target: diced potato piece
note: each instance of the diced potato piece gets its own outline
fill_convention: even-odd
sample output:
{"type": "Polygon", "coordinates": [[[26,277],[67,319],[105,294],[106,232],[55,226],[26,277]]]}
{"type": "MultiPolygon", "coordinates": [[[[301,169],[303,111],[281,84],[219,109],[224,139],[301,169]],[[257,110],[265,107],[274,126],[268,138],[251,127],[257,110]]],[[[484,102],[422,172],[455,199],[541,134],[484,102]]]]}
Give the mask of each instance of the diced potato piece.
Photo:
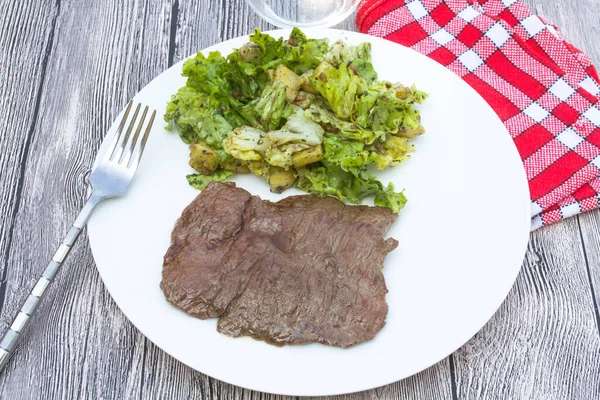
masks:
{"type": "Polygon", "coordinates": [[[288,68],[283,64],[279,64],[276,68],[274,72],[274,80],[278,80],[285,84],[289,88],[299,89],[302,84],[302,79],[295,73],[288,68]]]}
{"type": "Polygon", "coordinates": [[[294,169],[285,170],[285,169],[277,167],[271,167],[270,171],[269,180],[268,178],[271,192],[278,193],[282,193],[286,189],[290,188],[294,183],[296,179],[296,174],[294,169]]]}
{"type": "Polygon", "coordinates": [[[333,68],[333,66],[327,62],[323,60],[317,67],[314,71],[312,75],[312,77],[316,79],[320,79],[321,74],[323,73],[329,69],[333,68]]]}
{"type": "Polygon", "coordinates": [[[190,145],[190,156],[189,165],[203,175],[211,175],[219,166],[218,158],[215,152],[207,144],[202,141],[198,141],[190,145]]]}
{"type": "Polygon", "coordinates": [[[288,68],[284,64],[279,64],[275,70],[273,79],[276,81],[280,81],[287,87],[286,94],[286,98],[289,102],[293,102],[297,95],[303,82],[303,79],[288,68]]]}
{"type": "Polygon", "coordinates": [[[250,171],[245,161],[239,160],[235,158],[232,157],[226,161],[221,163],[221,168],[235,172],[244,173],[246,173],[251,172],[250,171]]]}
{"type": "Polygon", "coordinates": [[[293,102],[294,100],[297,96],[299,92],[299,89],[292,89],[288,87],[286,90],[286,100],[289,102],[293,102]]]}
{"type": "Polygon", "coordinates": [[[295,168],[299,168],[309,164],[317,162],[322,160],[323,156],[322,145],[318,145],[313,147],[303,150],[292,155],[292,161],[295,168]]]}

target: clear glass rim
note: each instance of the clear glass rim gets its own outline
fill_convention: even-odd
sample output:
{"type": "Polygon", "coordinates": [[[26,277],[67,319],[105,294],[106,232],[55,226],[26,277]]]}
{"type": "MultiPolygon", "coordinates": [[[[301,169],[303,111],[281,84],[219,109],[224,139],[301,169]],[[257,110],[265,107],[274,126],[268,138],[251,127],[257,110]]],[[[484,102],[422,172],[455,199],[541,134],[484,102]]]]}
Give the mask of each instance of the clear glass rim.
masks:
{"type": "Polygon", "coordinates": [[[345,20],[357,9],[359,2],[357,1],[347,10],[343,13],[339,14],[334,18],[322,18],[318,20],[310,22],[295,22],[278,17],[267,16],[263,11],[259,9],[250,1],[246,0],[246,2],[255,13],[264,20],[280,28],[291,28],[296,27],[300,28],[319,27],[326,27],[328,28],[338,24],[345,20]]]}

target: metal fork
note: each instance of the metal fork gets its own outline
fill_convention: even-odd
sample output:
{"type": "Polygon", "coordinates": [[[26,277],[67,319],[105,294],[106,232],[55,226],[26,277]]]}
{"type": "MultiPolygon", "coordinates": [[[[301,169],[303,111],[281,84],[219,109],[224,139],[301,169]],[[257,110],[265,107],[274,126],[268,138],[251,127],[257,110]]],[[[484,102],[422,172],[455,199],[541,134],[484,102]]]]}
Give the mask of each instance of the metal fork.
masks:
{"type": "Polygon", "coordinates": [[[147,105],[138,119],[141,104],[137,105],[126,130],[124,131],[132,106],[132,101],[127,107],[114,137],[102,160],[93,169],[89,178],[89,183],[92,190],[88,199],[58,249],[33,288],[9,328],[4,334],[0,342],[0,371],[5,367],[23,333],[40,304],[50,284],[56,275],[88,220],[96,205],[103,199],[119,196],[125,192],[133,178],[138,166],[156,115],[156,110],[152,112],[140,142],[140,137],[149,109],[147,105]]]}

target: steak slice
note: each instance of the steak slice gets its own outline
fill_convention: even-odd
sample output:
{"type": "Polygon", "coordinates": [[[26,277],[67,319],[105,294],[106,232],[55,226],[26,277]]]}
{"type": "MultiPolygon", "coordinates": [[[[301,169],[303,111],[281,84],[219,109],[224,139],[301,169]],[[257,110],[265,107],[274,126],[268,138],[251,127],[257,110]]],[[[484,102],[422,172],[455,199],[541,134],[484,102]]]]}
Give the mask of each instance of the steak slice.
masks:
{"type": "MultiPolygon", "coordinates": [[[[243,257],[237,249],[232,249],[236,238],[242,230],[244,212],[251,197],[249,193],[230,184],[207,185],[203,192],[189,205],[185,208],[175,226],[171,237],[172,243],[164,258],[161,286],[167,301],[191,315],[202,319],[220,316],[241,291],[249,278],[255,264],[254,256],[243,257]]],[[[258,249],[249,247],[244,252],[251,252],[258,249]]]]}
{"type": "Polygon", "coordinates": [[[217,330],[231,336],[249,336],[278,345],[317,342],[346,347],[372,339],[385,324],[388,308],[385,298],[387,290],[381,269],[386,255],[398,245],[394,239],[384,240],[383,235],[397,217],[386,208],[362,206],[348,206],[333,198],[320,198],[311,195],[293,196],[276,203],[262,200],[231,184],[211,183],[184,211],[172,234],[172,244],[165,257],[161,286],[168,301],[190,314],[202,318],[220,316],[217,330]]]}

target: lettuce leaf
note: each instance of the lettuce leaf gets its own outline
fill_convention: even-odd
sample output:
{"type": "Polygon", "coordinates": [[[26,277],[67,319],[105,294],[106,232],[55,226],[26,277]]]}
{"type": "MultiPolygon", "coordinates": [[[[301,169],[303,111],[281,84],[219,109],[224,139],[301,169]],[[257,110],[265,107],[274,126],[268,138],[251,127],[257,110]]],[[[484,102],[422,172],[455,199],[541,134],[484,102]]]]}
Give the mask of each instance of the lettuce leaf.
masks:
{"type": "Polygon", "coordinates": [[[223,150],[223,141],[233,128],[225,118],[218,114],[213,114],[209,111],[205,110],[198,120],[195,130],[197,134],[197,138],[202,140],[212,148],[221,162],[229,158],[229,155],[223,150]]]}
{"type": "Polygon", "coordinates": [[[414,151],[414,146],[408,143],[408,139],[399,136],[389,135],[384,143],[379,141],[374,145],[368,146],[364,142],[343,140],[338,135],[327,135],[323,141],[324,159],[329,165],[334,165],[346,171],[350,171],[357,168],[363,169],[372,164],[379,170],[389,167],[397,166],[401,162],[409,158],[409,153],[414,151]]]}
{"type": "Polygon", "coordinates": [[[195,57],[184,62],[182,75],[187,77],[186,85],[199,91],[210,95],[213,106],[217,107],[223,104],[227,105],[230,98],[248,100],[259,94],[266,83],[266,75],[257,69],[252,64],[241,61],[237,51],[225,58],[217,51],[213,51],[206,57],[199,51],[195,57]]]}
{"type": "Polygon", "coordinates": [[[182,70],[182,75],[187,77],[186,85],[200,92],[211,95],[228,96],[231,92],[231,87],[225,76],[227,61],[218,51],[213,51],[206,57],[199,51],[195,57],[184,62],[182,70]]]}
{"type": "Polygon", "coordinates": [[[203,190],[211,181],[222,182],[229,178],[233,173],[232,171],[221,169],[219,169],[209,176],[198,174],[190,174],[186,176],[189,184],[193,187],[199,190],[203,190]]]}
{"type": "Polygon", "coordinates": [[[176,94],[172,96],[171,100],[167,105],[166,112],[164,118],[167,123],[166,129],[171,130],[174,124],[177,126],[179,135],[184,142],[189,144],[198,139],[197,126],[199,120],[205,111],[209,101],[208,95],[199,92],[188,86],[184,86],[178,90],[176,94]]]}
{"type": "Polygon", "coordinates": [[[420,124],[420,112],[412,106],[416,103],[420,104],[425,100],[427,96],[424,92],[417,90],[414,86],[409,89],[401,85],[393,86],[386,83],[376,83],[368,89],[359,101],[357,108],[358,111],[356,120],[362,127],[377,130],[382,130],[392,133],[397,133],[402,130],[412,129],[417,129],[420,124]]]}
{"type": "Polygon", "coordinates": [[[361,141],[367,144],[371,144],[377,139],[385,139],[386,133],[385,131],[377,131],[370,129],[364,129],[359,124],[343,120],[339,118],[325,106],[319,102],[315,102],[310,105],[307,111],[313,120],[329,126],[332,129],[336,131],[336,134],[352,140],[361,141]]]}
{"type": "Polygon", "coordinates": [[[169,128],[175,123],[178,127],[183,140],[187,143],[193,141],[193,127],[196,123],[195,119],[204,112],[203,109],[210,109],[212,115],[220,115],[232,126],[240,126],[247,123],[245,119],[239,112],[239,108],[250,99],[259,95],[266,83],[266,75],[248,75],[249,71],[243,69],[243,65],[251,65],[242,62],[233,57],[226,59],[218,52],[211,52],[206,58],[200,51],[195,57],[186,61],[182,70],[182,74],[187,77],[186,86],[182,87],[167,106],[166,121],[170,123],[169,128]]]}
{"type": "Polygon", "coordinates": [[[305,35],[297,28],[293,29],[288,40],[284,41],[282,38],[276,39],[267,34],[262,33],[257,27],[254,34],[250,35],[250,41],[259,45],[262,51],[262,56],[260,63],[262,70],[266,70],[274,68],[279,64],[283,64],[299,75],[311,69],[314,69],[324,58],[329,46],[329,41],[326,39],[307,39],[305,35]]]}
{"type": "Polygon", "coordinates": [[[394,186],[391,182],[385,188],[380,182],[375,180],[378,187],[378,191],[375,194],[374,204],[377,206],[388,208],[396,213],[405,206],[407,200],[403,192],[396,192],[394,186]]]}
{"type": "Polygon", "coordinates": [[[351,46],[340,40],[338,41],[334,43],[325,55],[325,60],[335,67],[337,67],[343,64],[349,64],[358,59],[360,59],[371,62],[371,45],[368,41],[355,46],[351,46]]]}
{"type": "Polygon", "coordinates": [[[364,168],[371,163],[370,156],[370,152],[365,150],[365,143],[360,141],[343,141],[338,135],[327,135],[323,142],[323,157],[327,164],[338,167],[347,172],[353,169],[360,168],[364,168]]]}
{"type": "Polygon", "coordinates": [[[373,151],[369,153],[369,160],[374,163],[376,168],[380,170],[389,167],[397,166],[401,162],[411,157],[407,154],[414,151],[414,146],[409,143],[407,138],[392,135],[388,135],[387,140],[383,144],[379,143],[376,145],[371,147],[373,151]]]}
{"type": "MultiPolygon", "coordinates": [[[[397,133],[402,130],[416,130],[420,124],[419,111],[412,106],[416,103],[421,103],[427,95],[413,87],[409,90],[403,86],[394,86],[385,82],[375,82],[368,84],[367,79],[372,80],[374,71],[370,72],[367,63],[357,62],[354,69],[360,74],[366,75],[365,79],[355,74],[342,62],[338,68],[328,68],[318,77],[309,78],[312,87],[324,98],[336,117],[346,122],[351,121],[365,130],[373,130],[373,139],[382,136],[386,133],[397,133]],[[356,65],[361,66],[362,71],[358,71],[356,65]]],[[[339,129],[348,131],[350,129],[339,129]]],[[[359,130],[355,128],[351,131],[359,130]]]]}
{"type": "Polygon", "coordinates": [[[392,182],[386,187],[367,171],[352,169],[349,171],[345,171],[341,168],[326,164],[315,168],[301,168],[297,170],[299,175],[296,186],[304,191],[322,196],[329,195],[345,200],[358,205],[365,197],[373,195],[375,205],[389,208],[394,212],[398,212],[406,204],[406,198],[402,192],[395,192],[392,182]]]}
{"type": "Polygon", "coordinates": [[[258,67],[250,63],[242,61],[240,57],[239,52],[235,51],[227,57],[227,66],[225,69],[224,76],[228,82],[232,92],[236,96],[231,96],[237,100],[247,101],[259,95],[267,83],[267,78],[265,73],[258,67]]]}
{"type": "Polygon", "coordinates": [[[366,88],[366,82],[349,70],[345,63],[341,63],[338,68],[330,68],[326,70],[317,78],[312,77],[308,78],[312,86],[320,95],[324,97],[336,116],[343,119],[351,120],[356,107],[357,96],[363,93],[366,88]]]}
{"type": "Polygon", "coordinates": [[[165,115],[165,120],[169,123],[167,129],[171,130],[174,123],[177,126],[179,135],[185,143],[190,144],[198,140],[202,140],[213,149],[221,161],[230,157],[225,151],[224,153],[222,142],[233,127],[225,117],[217,113],[213,113],[207,106],[209,101],[207,94],[198,92],[189,86],[185,86],[180,89],[177,94],[173,96],[170,103],[168,103],[165,115]]]}
{"type": "Polygon", "coordinates": [[[349,69],[356,71],[356,73],[368,83],[373,83],[377,78],[377,74],[371,62],[363,59],[356,59],[349,65],[349,69]]]}
{"type": "Polygon", "coordinates": [[[286,118],[291,112],[286,101],[286,87],[280,81],[276,81],[265,87],[260,97],[257,98],[240,108],[240,113],[250,125],[259,129],[268,130],[276,129],[281,126],[282,119],[286,118]]]}

